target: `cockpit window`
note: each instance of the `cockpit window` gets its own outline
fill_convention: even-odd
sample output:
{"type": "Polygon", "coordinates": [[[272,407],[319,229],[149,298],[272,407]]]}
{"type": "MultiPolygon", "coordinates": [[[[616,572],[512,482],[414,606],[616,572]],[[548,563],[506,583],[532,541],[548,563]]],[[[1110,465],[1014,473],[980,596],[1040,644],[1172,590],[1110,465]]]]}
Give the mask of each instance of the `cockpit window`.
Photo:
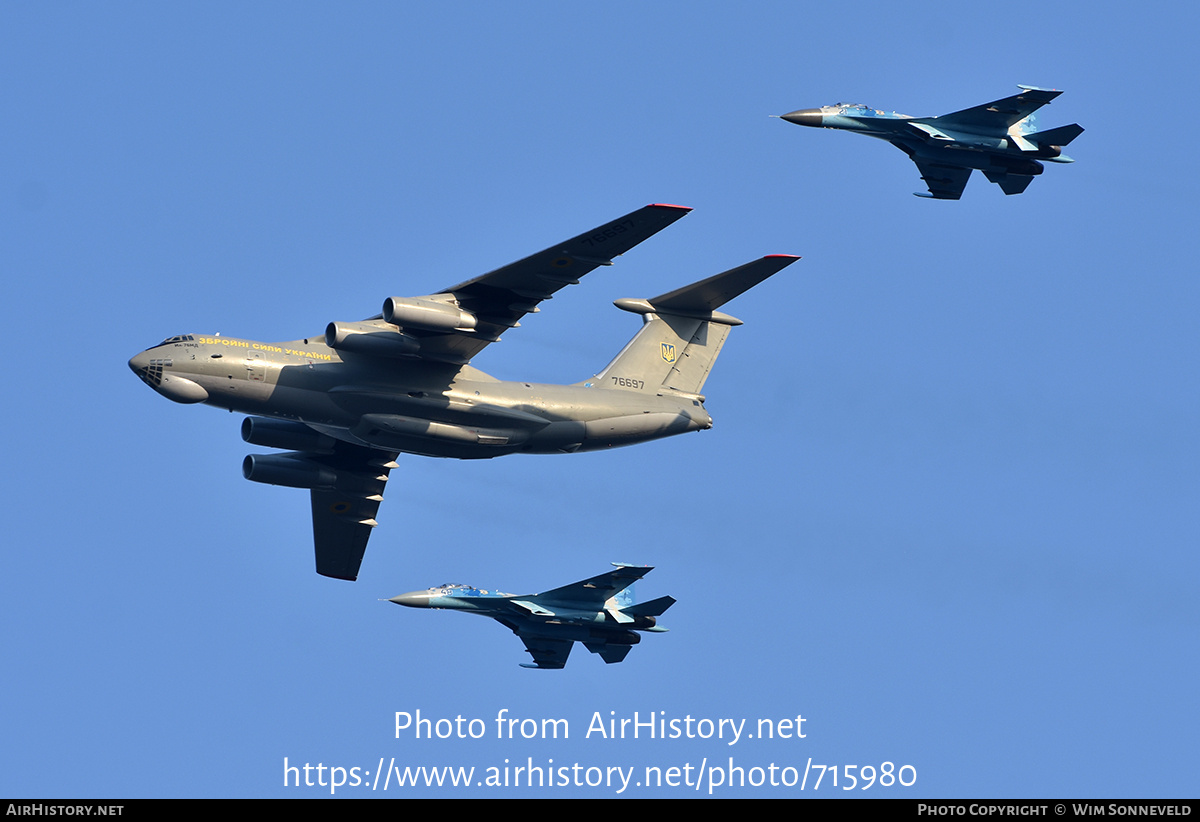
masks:
{"type": "Polygon", "coordinates": [[[179,335],[168,338],[147,350],[152,350],[160,347],[177,343],[192,342],[195,340],[194,335],[179,335]]]}
{"type": "MultiPolygon", "coordinates": [[[[489,595],[489,591],[485,589],[478,589],[473,586],[459,583],[454,584],[448,583],[434,589],[430,589],[431,593],[435,591],[439,591],[444,595],[450,594],[467,597],[484,596],[489,595]]],[[[512,596],[494,590],[491,595],[512,596]]]]}
{"type": "Polygon", "coordinates": [[[883,115],[882,111],[872,109],[868,106],[862,104],[846,102],[840,102],[835,106],[839,111],[839,113],[855,116],[872,115],[883,115]]]}

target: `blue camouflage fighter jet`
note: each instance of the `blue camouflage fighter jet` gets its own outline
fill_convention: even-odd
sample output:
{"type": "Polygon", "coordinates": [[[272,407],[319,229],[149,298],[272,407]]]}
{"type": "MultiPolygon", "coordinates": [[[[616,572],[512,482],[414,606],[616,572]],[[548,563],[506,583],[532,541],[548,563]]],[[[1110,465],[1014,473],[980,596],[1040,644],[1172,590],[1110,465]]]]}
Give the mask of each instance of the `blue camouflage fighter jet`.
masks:
{"type": "Polygon", "coordinates": [[[1034,113],[1063,92],[1022,85],[1020,94],[938,117],[917,118],[894,112],[879,111],[860,104],[850,103],[793,111],[780,118],[798,125],[852,131],[885,140],[905,152],[916,165],[929,190],[915,195],[935,199],[959,200],[973,169],[980,169],[988,180],[999,185],[1006,195],[1019,194],[1045,169],[1040,161],[1067,163],[1074,162],[1061,149],[1085,130],[1076,123],[1038,132],[1034,113]]]}
{"type": "Polygon", "coordinates": [[[467,585],[451,584],[391,597],[390,602],[411,607],[458,610],[490,617],[513,631],[523,641],[533,663],[520,663],[525,668],[560,669],[564,667],[574,641],[582,642],[589,651],[600,655],[606,663],[620,663],[641,639],[637,631],[664,632],[668,629],[657,626],[657,618],[676,602],[674,598],[666,596],[636,605],[631,585],[651,571],[652,567],[613,563],[616,570],[540,594],[517,595],[478,589],[467,585]]]}

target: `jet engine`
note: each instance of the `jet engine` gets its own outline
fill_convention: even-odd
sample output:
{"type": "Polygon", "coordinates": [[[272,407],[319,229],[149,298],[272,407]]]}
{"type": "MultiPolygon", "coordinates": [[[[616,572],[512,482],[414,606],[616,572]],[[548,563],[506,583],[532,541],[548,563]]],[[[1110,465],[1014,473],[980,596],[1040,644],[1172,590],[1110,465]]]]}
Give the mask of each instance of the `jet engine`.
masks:
{"type": "Polygon", "coordinates": [[[389,297],[383,304],[383,318],[389,323],[403,327],[432,331],[467,331],[475,328],[477,321],[474,315],[450,304],[427,299],[413,298],[389,297]]]}
{"type": "Polygon", "coordinates": [[[1044,170],[1044,166],[1036,160],[1030,159],[1022,159],[994,158],[994,164],[1003,168],[1006,173],[1027,176],[1036,176],[1042,174],[1044,170]]]}
{"type": "Polygon", "coordinates": [[[262,483],[289,487],[313,489],[332,489],[337,485],[338,473],[325,465],[307,459],[300,454],[290,453],[282,455],[249,455],[245,457],[242,468],[244,477],[249,480],[262,483]]]}
{"type": "Polygon", "coordinates": [[[327,327],[325,336],[326,344],[334,350],[389,357],[411,356],[419,350],[420,346],[419,340],[395,330],[381,328],[371,324],[342,323],[332,322],[327,327]]]}
{"type": "Polygon", "coordinates": [[[261,417],[248,417],[243,420],[241,427],[241,435],[244,441],[250,444],[282,449],[328,454],[333,452],[336,441],[332,437],[322,434],[299,422],[261,417]]]}

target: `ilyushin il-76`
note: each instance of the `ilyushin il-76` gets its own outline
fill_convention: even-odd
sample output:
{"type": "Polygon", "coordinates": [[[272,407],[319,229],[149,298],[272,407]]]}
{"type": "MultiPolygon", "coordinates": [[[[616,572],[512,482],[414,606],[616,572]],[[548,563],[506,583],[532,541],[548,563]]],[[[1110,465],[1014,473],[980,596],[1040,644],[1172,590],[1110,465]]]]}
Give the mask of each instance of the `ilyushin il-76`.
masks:
{"type": "Polygon", "coordinates": [[[616,306],[642,316],[643,327],[602,372],[573,386],[500,381],[469,365],[472,358],[556,292],[683,217],[691,209],[655,203],[519,261],[423,297],[388,297],[381,314],[359,322],[330,322],[324,334],[279,344],[199,334],[176,335],[130,359],[129,366],[152,389],[178,403],[203,403],[243,413],[242,436],[246,443],[289,451],[246,456],[242,474],[251,481],[310,489],[317,572],[335,578],[356,580],[389,473],[400,453],[463,459],[491,458],[516,453],[560,454],[623,446],[712,427],[700,391],[731,328],[741,322],[716,309],[798,259],[789,255],[770,255],[651,299],[620,299],[616,306]]]}
{"type": "Polygon", "coordinates": [[[848,103],[790,112],[780,117],[794,124],[851,131],[886,140],[905,152],[916,164],[930,191],[916,196],[954,200],[959,200],[973,169],[980,169],[988,180],[999,185],[1006,195],[1019,194],[1045,169],[1041,162],[1070,163],[1074,161],[1061,150],[1085,130],[1076,123],[1038,132],[1034,113],[1063,92],[1021,85],[1021,94],[938,117],[916,118],[894,112],[879,111],[860,104],[848,103]]]}
{"type": "Polygon", "coordinates": [[[579,640],[590,652],[599,654],[606,663],[620,663],[641,639],[637,631],[662,632],[668,630],[657,625],[657,618],[676,602],[670,595],[636,604],[631,585],[651,571],[652,567],[613,563],[617,570],[540,594],[516,595],[478,589],[467,585],[449,584],[393,597],[388,601],[409,607],[458,610],[489,617],[507,627],[521,639],[534,662],[520,664],[525,668],[559,669],[564,667],[574,642],[579,640]]]}

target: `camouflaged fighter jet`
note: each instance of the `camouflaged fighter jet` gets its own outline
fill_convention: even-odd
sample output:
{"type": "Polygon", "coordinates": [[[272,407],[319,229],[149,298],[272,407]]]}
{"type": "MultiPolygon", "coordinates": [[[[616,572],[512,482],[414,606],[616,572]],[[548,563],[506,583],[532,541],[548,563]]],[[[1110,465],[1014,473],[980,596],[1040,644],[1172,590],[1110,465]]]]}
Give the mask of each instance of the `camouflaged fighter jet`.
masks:
{"type": "Polygon", "coordinates": [[[460,584],[449,584],[393,597],[388,601],[409,607],[458,610],[490,617],[514,632],[524,643],[534,663],[521,663],[521,668],[560,669],[564,667],[574,641],[580,641],[592,653],[599,654],[606,663],[620,663],[642,638],[635,631],[664,632],[668,629],[657,626],[656,619],[677,601],[667,596],[636,605],[631,585],[651,571],[652,567],[612,563],[617,570],[540,594],[517,595],[483,590],[460,584]]]}
{"type": "Polygon", "coordinates": [[[786,121],[800,125],[852,131],[888,141],[906,153],[917,166],[930,191],[915,193],[920,197],[959,200],[973,169],[980,169],[988,180],[999,185],[1006,195],[1019,194],[1045,169],[1040,160],[1066,164],[1074,161],[1061,150],[1085,130],[1077,124],[1037,132],[1034,113],[1063,92],[1021,85],[1022,93],[993,102],[938,117],[916,118],[894,112],[877,111],[861,104],[844,103],[812,109],[802,109],[780,116],[786,121]]]}
{"type": "Polygon", "coordinates": [[[360,322],[330,322],[324,334],[280,344],[193,334],[172,337],[130,359],[130,368],[157,392],[179,403],[203,403],[253,415],[242,421],[242,438],[253,445],[291,450],[287,453],[246,456],[242,474],[255,482],[310,489],[317,572],[329,577],[356,580],[388,476],[399,453],[463,459],[490,458],[515,453],[555,454],[613,448],[712,427],[700,391],[731,328],[741,322],[715,309],[799,259],[785,254],[766,257],[654,298],[616,300],[617,307],[643,316],[643,327],[604,370],[583,382],[567,386],[500,381],[470,366],[468,361],[552,295],[686,215],[691,209],[656,203],[516,262],[424,297],[386,299],[382,314],[360,322]]]}

